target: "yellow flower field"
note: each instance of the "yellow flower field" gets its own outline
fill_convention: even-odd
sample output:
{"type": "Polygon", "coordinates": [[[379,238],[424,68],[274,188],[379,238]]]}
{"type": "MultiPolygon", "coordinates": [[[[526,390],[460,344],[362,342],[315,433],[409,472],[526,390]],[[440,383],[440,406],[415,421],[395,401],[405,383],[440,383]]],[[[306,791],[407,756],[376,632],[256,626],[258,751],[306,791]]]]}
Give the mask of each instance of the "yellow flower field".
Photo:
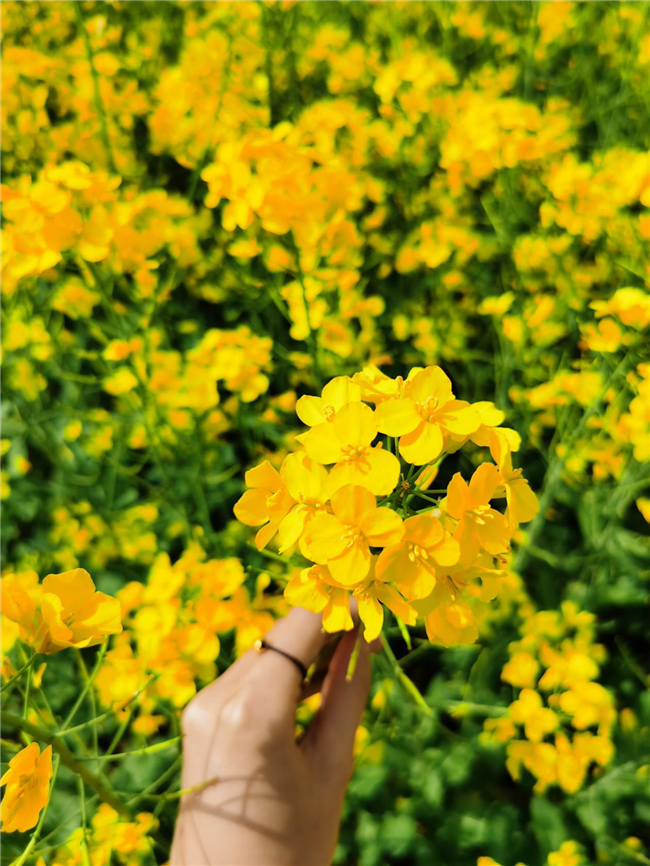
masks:
{"type": "MultiPolygon", "coordinates": [[[[181,712],[198,691],[221,674],[294,605],[322,614],[325,632],[350,630],[358,610],[360,641],[380,638],[369,703],[355,741],[356,762],[334,861],[339,866],[578,866],[650,864],[650,256],[650,8],[646,3],[557,1],[411,2],[28,0],[2,2],[2,772],[3,861],[14,866],[149,866],[168,863],[180,789],[181,712]]],[[[315,695],[298,706],[297,731],[308,726],[320,703],[315,695]]]]}

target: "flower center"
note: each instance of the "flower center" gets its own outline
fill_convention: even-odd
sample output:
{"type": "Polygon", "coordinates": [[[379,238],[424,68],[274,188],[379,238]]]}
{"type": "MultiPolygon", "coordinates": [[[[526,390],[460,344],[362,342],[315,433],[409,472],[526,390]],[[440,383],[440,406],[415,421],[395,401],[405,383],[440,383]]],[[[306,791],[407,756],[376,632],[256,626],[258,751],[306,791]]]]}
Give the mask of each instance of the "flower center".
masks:
{"type": "Polygon", "coordinates": [[[303,493],[299,494],[298,504],[295,509],[300,513],[310,512],[314,513],[321,510],[325,510],[325,507],[322,502],[314,499],[307,499],[303,493]]]}
{"type": "Polygon", "coordinates": [[[426,421],[431,421],[436,412],[439,407],[439,399],[432,396],[430,396],[424,401],[419,401],[415,403],[416,410],[422,419],[426,421]]]}
{"type": "Polygon", "coordinates": [[[348,526],[340,537],[346,543],[346,549],[349,549],[358,543],[362,538],[362,532],[357,526],[348,526]]]}
{"type": "Polygon", "coordinates": [[[326,421],[331,422],[333,421],[336,413],[334,408],[331,404],[326,404],[323,408],[323,413],[326,421]]]}
{"type": "Polygon", "coordinates": [[[410,542],[407,547],[409,560],[412,562],[416,562],[416,559],[422,561],[427,561],[429,557],[426,549],[417,544],[410,542]]]}
{"type": "Polygon", "coordinates": [[[367,445],[362,447],[347,445],[341,446],[341,451],[343,455],[343,461],[346,462],[357,460],[365,455],[368,449],[367,445]]]}
{"type": "Polygon", "coordinates": [[[486,524],[489,518],[489,514],[488,513],[491,509],[489,504],[485,504],[483,505],[479,505],[469,512],[473,517],[476,522],[482,525],[486,524]]]}

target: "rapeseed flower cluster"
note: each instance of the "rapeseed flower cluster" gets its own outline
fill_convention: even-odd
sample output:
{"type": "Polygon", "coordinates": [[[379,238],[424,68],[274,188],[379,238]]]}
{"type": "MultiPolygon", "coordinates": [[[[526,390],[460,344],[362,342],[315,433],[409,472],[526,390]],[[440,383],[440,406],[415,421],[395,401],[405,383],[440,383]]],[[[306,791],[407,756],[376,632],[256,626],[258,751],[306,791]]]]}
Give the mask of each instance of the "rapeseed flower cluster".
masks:
{"type": "Polygon", "coordinates": [[[521,639],[509,645],[510,658],[501,673],[502,680],[520,691],[503,716],[485,721],[485,736],[488,740],[506,743],[506,766],[514,779],[520,779],[523,767],[536,778],[535,790],[543,793],[550,785],[559,785],[566,793],[574,793],[582,787],[592,764],[603,768],[613,759],[614,747],[611,737],[617,716],[613,695],[596,681],[606,657],[605,647],[594,642],[594,616],[570,602],[564,602],[560,610],[540,611],[527,618],[521,628],[521,639]]]}
{"type": "Polygon", "coordinates": [[[310,429],[296,437],[303,449],[286,455],[278,472],[268,460],[246,473],[247,490],[235,506],[235,514],[245,525],[260,526],[255,541],[261,551],[278,534],[280,553],[296,548],[311,564],[292,579],[284,591],[289,602],[323,614],[324,630],[351,629],[350,598],[355,598],[367,642],[381,634],[385,606],[407,626],[423,619],[429,639],[445,645],[474,642],[478,633],[468,598],[474,596],[485,602],[496,596],[515,530],[537,514],[537,500],[520,470],[512,467],[512,450],[520,446],[517,432],[499,426],[504,417],[490,401],[472,404],[454,397],[451,380],[440,367],[413,368],[406,377],[393,379],[370,367],[351,377],[338,377],[326,384],[320,397],[302,396],[296,404],[296,414],[310,429]],[[435,500],[428,490],[446,455],[456,453],[467,444],[488,447],[495,462],[481,462],[468,482],[458,471],[435,500]],[[505,499],[505,508],[499,512],[491,502],[505,499]]]}

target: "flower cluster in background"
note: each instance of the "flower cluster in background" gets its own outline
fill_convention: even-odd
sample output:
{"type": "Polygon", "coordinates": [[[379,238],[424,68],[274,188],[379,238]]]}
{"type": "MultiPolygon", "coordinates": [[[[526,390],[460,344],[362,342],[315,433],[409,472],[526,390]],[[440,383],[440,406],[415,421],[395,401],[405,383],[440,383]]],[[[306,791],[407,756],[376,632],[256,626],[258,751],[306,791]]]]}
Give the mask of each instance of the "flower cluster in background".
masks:
{"type": "MultiPolygon", "coordinates": [[[[649,145],[650,10],[640,3],[518,2],[159,2],[2,2],[2,422],[0,482],[2,505],[3,839],[8,858],[36,866],[112,861],[129,866],[166,862],[179,795],[179,713],[199,688],[221,673],[295,603],[322,611],[327,629],[349,628],[349,598],[356,598],[368,638],[381,632],[385,651],[376,659],[370,704],[356,740],[357,769],[349,787],[335,864],[526,863],[559,866],[648,862],[650,716],[647,620],[650,428],[649,145]]],[[[299,707],[298,724],[308,725],[317,697],[299,707]]]]}

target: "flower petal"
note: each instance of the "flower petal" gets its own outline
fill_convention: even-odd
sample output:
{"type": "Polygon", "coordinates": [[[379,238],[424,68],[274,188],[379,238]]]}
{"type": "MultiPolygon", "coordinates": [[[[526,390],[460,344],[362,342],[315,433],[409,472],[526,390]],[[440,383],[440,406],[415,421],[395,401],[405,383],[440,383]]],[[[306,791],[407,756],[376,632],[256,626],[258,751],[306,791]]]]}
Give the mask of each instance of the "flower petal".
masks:
{"type": "Polygon", "coordinates": [[[377,584],[374,588],[377,597],[397,616],[407,625],[415,625],[417,618],[417,613],[415,609],[390,586],[386,584],[377,584]]]}
{"type": "Polygon", "coordinates": [[[352,629],[354,624],[350,613],[349,594],[349,590],[336,588],[332,590],[328,604],[323,612],[323,630],[329,633],[333,633],[339,631],[352,629]]]}
{"type": "Polygon", "coordinates": [[[279,553],[283,553],[298,541],[304,530],[308,515],[307,512],[295,506],[282,520],[279,525],[278,533],[280,542],[279,553]]]}
{"type": "Polygon", "coordinates": [[[389,508],[383,507],[375,509],[365,516],[361,524],[361,529],[370,547],[384,547],[398,543],[403,535],[403,525],[402,520],[396,512],[389,508]]]}
{"type": "Polygon", "coordinates": [[[379,431],[387,435],[396,437],[411,432],[421,423],[422,419],[416,410],[414,402],[409,398],[384,401],[377,406],[376,415],[379,431]]]}
{"type": "Polygon", "coordinates": [[[345,549],[341,555],[329,559],[327,564],[331,574],[335,581],[345,587],[353,587],[362,582],[367,576],[370,569],[371,559],[368,546],[363,543],[356,543],[345,549]]]}
{"type": "Polygon", "coordinates": [[[487,504],[494,495],[497,488],[503,480],[495,464],[483,463],[476,470],[473,475],[469,485],[469,494],[472,506],[487,504]]]}
{"type": "Polygon", "coordinates": [[[538,512],[539,504],[536,496],[526,481],[522,479],[509,485],[507,489],[508,514],[510,519],[511,525],[517,525],[532,520],[538,512]]]}
{"type": "Polygon", "coordinates": [[[428,551],[429,554],[440,567],[448,567],[457,564],[460,558],[460,547],[457,540],[445,532],[445,537],[441,543],[428,551]]]}
{"type": "Polygon", "coordinates": [[[298,417],[305,425],[312,427],[326,421],[323,410],[323,402],[322,398],[308,395],[304,395],[297,400],[295,410],[298,417]]]}
{"type": "Polygon", "coordinates": [[[95,593],[95,584],[87,571],[81,567],[58,574],[51,574],[45,577],[42,582],[42,593],[51,593],[59,597],[63,606],[68,612],[77,610],[81,604],[95,593]]]}
{"type": "Polygon", "coordinates": [[[328,474],[321,464],[309,457],[305,452],[300,451],[288,455],[283,462],[280,472],[281,478],[289,493],[295,501],[300,501],[301,496],[307,500],[325,503],[327,499],[328,474]]]}
{"type": "Polygon", "coordinates": [[[364,635],[366,641],[370,642],[379,636],[383,626],[384,616],[383,607],[379,601],[371,591],[362,592],[355,596],[357,600],[359,616],[365,628],[364,635]]]}
{"type": "Polygon", "coordinates": [[[430,366],[422,370],[413,378],[410,388],[410,395],[414,402],[425,402],[430,396],[437,400],[439,406],[443,405],[453,399],[452,385],[450,379],[439,366],[430,366]]]}
{"type": "Polygon", "coordinates": [[[405,540],[415,543],[427,549],[440,543],[444,535],[444,529],[439,519],[431,513],[427,513],[413,516],[407,519],[404,523],[405,540]]]}
{"type": "Polygon", "coordinates": [[[284,596],[291,605],[302,607],[315,613],[322,611],[329,602],[329,594],[320,581],[310,573],[314,569],[304,569],[301,573],[288,582],[284,591],[284,596]]]}
{"type": "Polygon", "coordinates": [[[334,513],[343,524],[359,527],[367,513],[376,511],[376,498],[366,487],[351,484],[340,487],[332,497],[331,504],[334,513]]]}
{"type": "Polygon", "coordinates": [[[407,435],[401,437],[399,444],[399,451],[407,462],[420,466],[433,461],[442,453],[444,445],[443,435],[439,425],[423,421],[417,428],[407,435]]]}
{"type": "Polygon", "coordinates": [[[347,544],[347,540],[344,536],[345,527],[335,516],[324,512],[318,512],[309,522],[304,535],[304,548],[308,553],[310,559],[320,564],[325,564],[331,559],[341,554],[347,544]]]}
{"type": "Polygon", "coordinates": [[[267,500],[268,492],[260,488],[256,489],[247,490],[237,502],[233,509],[235,516],[240,522],[250,526],[257,526],[266,523],[268,519],[267,500]]]}
{"type": "Polygon", "coordinates": [[[359,385],[350,378],[346,376],[340,376],[334,378],[323,387],[322,396],[323,405],[330,405],[337,411],[349,403],[361,401],[361,389],[359,385]]]}
{"type": "Polygon", "coordinates": [[[467,483],[460,473],[455,473],[450,482],[447,489],[446,505],[448,514],[452,517],[459,520],[469,508],[469,487],[467,483]]]}
{"type": "Polygon", "coordinates": [[[325,464],[333,463],[341,459],[342,455],[341,448],[341,442],[335,431],[333,423],[324,422],[313,427],[306,433],[301,435],[301,441],[305,448],[307,455],[318,463],[325,464]]]}
{"type": "MultiPolygon", "coordinates": [[[[372,409],[364,403],[354,402],[343,406],[336,415],[332,424],[340,443],[355,448],[364,448],[370,445],[378,433],[377,422],[372,409]]],[[[332,461],[318,461],[322,462],[334,462],[332,461]]]]}
{"type": "Polygon", "coordinates": [[[369,450],[357,460],[343,462],[336,465],[332,470],[330,477],[331,490],[336,490],[342,485],[350,483],[364,486],[377,496],[382,496],[391,493],[395,487],[399,478],[400,464],[396,456],[380,448],[374,448],[369,450]]]}
{"type": "Polygon", "coordinates": [[[282,486],[282,483],[279,472],[272,466],[267,459],[259,465],[248,470],[245,475],[245,480],[248,487],[253,488],[263,488],[269,491],[274,492],[282,486]]]}

